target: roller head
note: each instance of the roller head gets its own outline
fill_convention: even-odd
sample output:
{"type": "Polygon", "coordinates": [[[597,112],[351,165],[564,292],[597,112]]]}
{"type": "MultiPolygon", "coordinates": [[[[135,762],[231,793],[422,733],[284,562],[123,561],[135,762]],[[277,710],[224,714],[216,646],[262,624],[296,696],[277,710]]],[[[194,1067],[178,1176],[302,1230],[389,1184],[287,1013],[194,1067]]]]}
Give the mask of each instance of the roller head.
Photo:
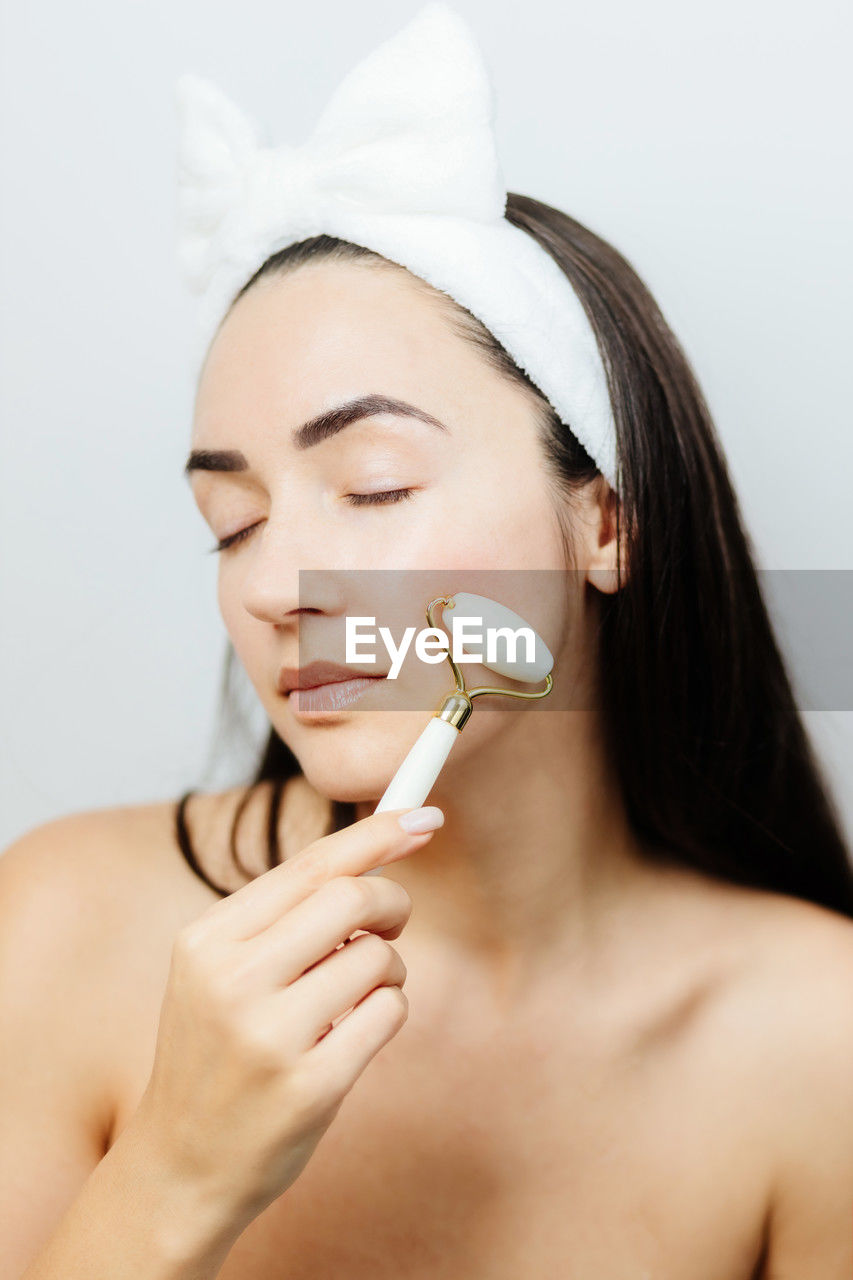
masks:
{"type": "Polygon", "coordinates": [[[481,664],[496,672],[526,683],[536,683],[544,679],[552,670],[554,663],[553,656],[539,635],[520,615],[489,598],[459,591],[450,598],[454,603],[452,608],[444,606],[444,627],[452,632],[454,620],[465,617],[466,621],[466,633],[472,637],[482,636],[482,640],[474,639],[465,640],[462,647],[469,652],[476,653],[481,664]],[[490,638],[489,630],[503,628],[516,635],[497,632],[490,638]],[[529,642],[523,629],[532,633],[533,640],[529,642]]]}

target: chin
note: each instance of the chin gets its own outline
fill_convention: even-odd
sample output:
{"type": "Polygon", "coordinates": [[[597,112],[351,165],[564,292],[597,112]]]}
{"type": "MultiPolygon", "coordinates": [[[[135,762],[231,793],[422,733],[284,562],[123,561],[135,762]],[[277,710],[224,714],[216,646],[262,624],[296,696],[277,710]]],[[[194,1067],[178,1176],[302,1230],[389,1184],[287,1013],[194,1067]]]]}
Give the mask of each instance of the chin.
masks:
{"type": "Polygon", "coordinates": [[[307,780],[314,789],[329,799],[347,802],[378,802],[399,766],[425,726],[430,712],[416,710],[392,715],[380,712],[341,716],[319,724],[289,723],[284,730],[276,724],[276,730],[296,757],[307,780]]]}

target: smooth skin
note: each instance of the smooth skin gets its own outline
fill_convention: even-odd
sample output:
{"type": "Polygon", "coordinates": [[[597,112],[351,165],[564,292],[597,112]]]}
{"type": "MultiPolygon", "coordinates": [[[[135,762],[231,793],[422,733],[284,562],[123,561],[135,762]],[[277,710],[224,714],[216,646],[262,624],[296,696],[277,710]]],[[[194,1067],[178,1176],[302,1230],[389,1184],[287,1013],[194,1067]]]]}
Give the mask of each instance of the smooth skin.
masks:
{"type": "MultiPolygon", "coordinates": [[[[137,1179],[154,1187],[150,1217],[130,1218],[139,1231],[128,1232],[113,1218],[114,1240],[106,1241],[100,1229],[122,1206],[109,1177],[92,1178],[47,1247],[25,1273],[28,1280],[58,1276],[213,1275],[238,1234],[297,1178],[362,1070],[405,1021],[408,1003],[402,990],[407,968],[389,940],[399,937],[412,909],[410,895],[391,879],[365,877],[362,872],[407,856],[430,841],[433,832],[404,832],[398,810],[374,815],[321,840],[208,908],[180,929],[174,939],[151,1076],[133,1118],[109,1153],[109,1167],[121,1173],[120,1191],[131,1196],[137,1179]],[[151,1269],[139,1254],[150,1249],[151,1269]]],[[[9,908],[26,905],[14,881],[32,846],[25,841],[8,852],[3,867],[3,915],[14,942],[20,924],[9,908]]],[[[4,985],[6,1026],[20,1034],[23,1011],[4,985]]],[[[14,1186],[13,1148],[4,1147],[4,1178],[14,1186]]],[[[440,810],[430,807],[436,826],[444,820],[440,810]]]]}
{"type": "MultiPolygon", "coordinates": [[[[248,812],[240,851],[255,880],[229,869],[227,839],[236,793],[196,797],[189,805],[193,835],[211,874],[239,890],[223,902],[189,872],[173,843],[167,803],[64,817],[28,833],[0,858],[2,1192],[11,1209],[0,1260],[10,1275],[316,1280],[329,1276],[501,1280],[544,1274],[603,1280],[847,1280],[853,1267],[853,922],[810,904],[654,864],[632,834],[601,750],[595,716],[593,590],[615,590],[614,497],[602,482],[587,486],[568,511],[574,560],[567,565],[556,489],[541,457],[532,397],[502,380],[452,328],[434,296],[406,274],[328,262],[252,289],[233,310],[210,351],[197,396],[192,447],[242,450],[247,471],[191,476],[194,499],[216,539],[250,531],[221,556],[218,599],[228,633],[271,721],[299,758],[305,778],[287,786],[281,834],[288,861],[264,873],[263,796],[248,812]],[[278,667],[329,653],[344,615],[363,612],[359,567],[435,571],[436,594],[446,590],[447,569],[575,569],[574,589],[533,616],[580,706],[528,716],[498,705],[478,707],[429,799],[446,814],[445,826],[376,878],[376,909],[397,891],[392,957],[382,918],[340,953],[328,939],[354,919],[326,896],[298,934],[321,964],[297,978],[296,905],[277,896],[304,849],[324,852],[375,831],[372,858],[383,861],[375,803],[424,720],[387,682],[323,726],[298,720],[274,687],[278,667]],[[386,1005],[383,1044],[364,1036],[334,1077],[305,1073],[354,1013],[317,1043],[331,1006],[293,999],[299,984],[324,971],[341,1001],[362,981],[387,1002],[405,972],[407,1017],[386,1005]],[[301,452],[289,430],[348,398],[372,392],[412,402],[448,426],[448,431],[382,414],[301,452]],[[355,800],[360,822],[349,831],[318,839],[326,796],[355,800]],[[390,506],[353,507],[349,494],[409,487],[413,496],[390,506]],[[249,894],[264,920],[249,937],[229,928],[249,894]],[[300,595],[299,567],[326,570],[300,595]],[[283,1017],[270,1049],[273,1008],[283,1017]]],[[[425,673],[443,693],[447,671],[425,673]]]]}

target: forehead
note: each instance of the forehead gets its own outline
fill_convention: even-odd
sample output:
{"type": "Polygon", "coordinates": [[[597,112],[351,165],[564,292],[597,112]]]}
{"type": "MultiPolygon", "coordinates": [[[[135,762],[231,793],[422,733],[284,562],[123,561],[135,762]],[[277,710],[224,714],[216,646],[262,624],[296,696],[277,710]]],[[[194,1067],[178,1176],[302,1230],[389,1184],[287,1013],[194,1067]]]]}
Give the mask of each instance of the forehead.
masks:
{"type": "Polygon", "coordinates": [[[196,436],[220,421],[232,423],[251,406],[253,414],[263,415],[265,409],[300,422],[329,406],[369,391],[399,396],[437,412],[465,412],[471,404],[495,394],[498,377],[475,346],[456,332],[448,300],[405,270],[359,264],[325,262],[301,266],[289,274],[262,278],[235,304],[212,343],[197,389],[194,426],[196,436]]]}

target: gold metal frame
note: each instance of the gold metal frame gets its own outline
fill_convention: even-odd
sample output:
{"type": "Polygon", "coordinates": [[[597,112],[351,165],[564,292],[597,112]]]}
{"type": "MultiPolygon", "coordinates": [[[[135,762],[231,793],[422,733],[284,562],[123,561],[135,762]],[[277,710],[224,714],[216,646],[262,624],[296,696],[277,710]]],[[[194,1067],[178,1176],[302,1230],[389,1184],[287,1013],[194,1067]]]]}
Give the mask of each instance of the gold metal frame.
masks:
{"type": "MultiPolygon", "coordinates": [[[[548,695],[553,686],[552,676],[548,673],[545,678],[545,688],[537,692],[520,692],[497,687],[483,686],[468,690],[465,686],[463,675],[448,649],[445,653],[454,675],[455,689],[444,698],[440,707],[435,714],[439,718],[447,721],[460,730],[469,717],[473,709],[471,700],[475,697],[484,694],[493,694],[529,700],[537,700],[548,695]]],[[[426,617],[431,628],[439,629],[432,613],[438,605],[451,609],[455,607],[455,599],[451,597],[437,597],[430,602],[426,609],[426,617]]]]}

